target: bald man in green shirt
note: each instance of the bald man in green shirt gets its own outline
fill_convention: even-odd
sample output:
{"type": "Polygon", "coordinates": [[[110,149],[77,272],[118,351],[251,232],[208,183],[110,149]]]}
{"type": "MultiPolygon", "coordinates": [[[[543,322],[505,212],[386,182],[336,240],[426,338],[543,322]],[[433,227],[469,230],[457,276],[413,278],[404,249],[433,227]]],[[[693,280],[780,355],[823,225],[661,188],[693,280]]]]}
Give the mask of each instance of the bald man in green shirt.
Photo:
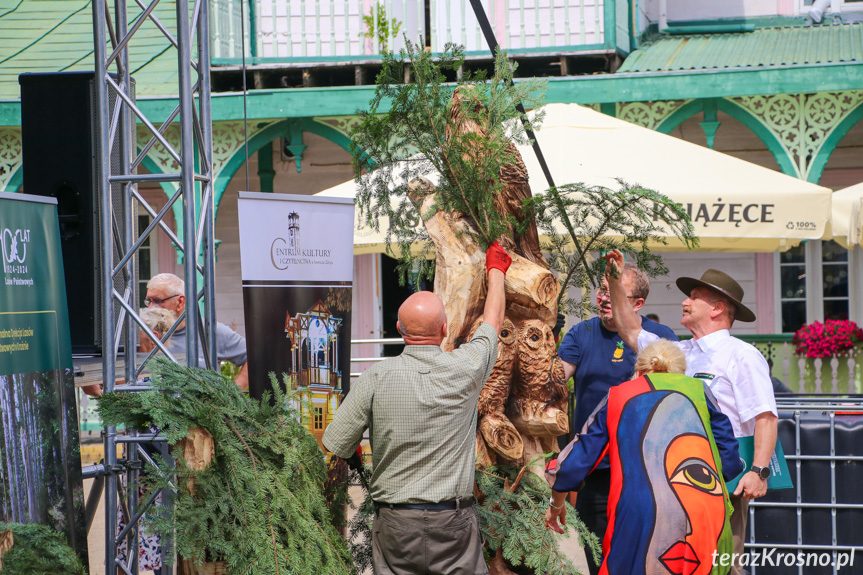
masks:
{"type": "Polygon", "coordinates": [[[487,574],[473,495],[478,396],[497,359],[497,337],[503,321],[505,304],[504,278],[511,259],[495,241],[486,252],[488,290],[482,323],[469,342],[448,353],[439,348],[446,335],[446,317],[442,301],[432,292],[419,292],[410,296],[399,309],[398,328],[406,344],[403,354],[370,367],[354,384],[323,435],[324,446],[336,455],[346,459],[353,454],[368,427],[374,465],[370,488],[376,511],[373,527],[373,564],[376,575],[412,575],[420,573],[447,575],[487,574]]]}

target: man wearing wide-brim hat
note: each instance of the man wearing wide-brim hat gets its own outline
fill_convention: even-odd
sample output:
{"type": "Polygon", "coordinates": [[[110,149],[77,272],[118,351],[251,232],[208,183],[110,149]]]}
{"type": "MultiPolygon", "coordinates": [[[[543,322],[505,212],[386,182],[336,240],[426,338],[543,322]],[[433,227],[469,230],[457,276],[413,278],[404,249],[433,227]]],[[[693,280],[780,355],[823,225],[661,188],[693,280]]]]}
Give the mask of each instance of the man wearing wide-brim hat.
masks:
{"type": "MultiPolygon", "coordinates": [[[[687,297],[683,302],[681,323],[694,335],[691,340],[675,343],[685,352],[687,363],[686,375],[702,379],[716,398],[722,411],[731,421],[736,437],[754,436],[754,454],[751,468],[740,480],[731,500],[734,507],[731,525],[737,557],[742,557],[749,500],[763,496],[767,490],[767,478],[770,472],[769,464],[775,448],[778,418],[768,364],[760,352],[753,346],[730,335],[730,328],[735,320],[750,322],[755,321],[755,314],[742,303],[744,293],[740,284],[724,272],[709,268],[700,278],[681,277],[675,282],[687,297]]],[[[656,339],[654,335],[642,330],[637,317],[628,306],[619,271],[623,266],[623,256],[618,250],[605,255],[609,263],[606,269],[612,308],[620,336],[636,352],[656,339]]],[[[731,573],[738,574],[744,571],[738,560],[733,564],[731,573]]]]}

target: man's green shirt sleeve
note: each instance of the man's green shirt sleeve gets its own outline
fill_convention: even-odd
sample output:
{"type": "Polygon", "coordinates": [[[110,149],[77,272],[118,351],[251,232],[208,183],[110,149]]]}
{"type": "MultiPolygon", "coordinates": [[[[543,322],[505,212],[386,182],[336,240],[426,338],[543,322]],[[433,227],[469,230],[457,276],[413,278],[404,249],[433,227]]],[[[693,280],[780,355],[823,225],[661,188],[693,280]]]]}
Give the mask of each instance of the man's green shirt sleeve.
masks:
{"type": "Polygon", "coordinates": [[[322,442],[326,448],[337,456],[346,459],[354,453],[361,440],[365,429],[369,427],[371,422],[371,410],[374,387],[372,383],[374,369],[364,373],[355,383],[337,410],[333,420],[327,427],[322,438],[322,442]]]}

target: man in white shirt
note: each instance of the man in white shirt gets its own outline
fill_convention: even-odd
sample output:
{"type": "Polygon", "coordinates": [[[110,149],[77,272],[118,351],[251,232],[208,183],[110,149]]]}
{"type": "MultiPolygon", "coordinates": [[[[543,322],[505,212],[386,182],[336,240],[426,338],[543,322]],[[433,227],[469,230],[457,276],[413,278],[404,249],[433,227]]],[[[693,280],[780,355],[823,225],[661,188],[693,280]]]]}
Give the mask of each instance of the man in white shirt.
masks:
{"type": "MultiPolygon", "coordinates": [[[[756,348],[730,335],[730,328],[735,320],[750,322],[755,320],[755,314],[742,304],[743,289],[733,278],[718,270],[708,269],[700,279],[681,277],[675,283],[688,296],[682,303],[683,314],[680,323],[692,333],[693,339],[676,343],[686,355],[687,365],[686,375],[701,379],[709,386],[722,411],[731,421],[736,437],[754,436],[754,454],[751,468],[741,479],[731,499],[734,509],[731,521],[736,557],[742,557],[749,500],[761,497],[766,493],[770,461],[776,444],[778,419],[768,363],[756,348]]],[[[608,262],[606,272],[611,298],[612,312],[617,321],[619,336],[636,352],[658,338],[642,328],[638,317],[628,304],[620,271],[623,267],[623,255],[616,250],[605,255],[608,262]]],[[[736,560],[730,573],[737,575],[744,571],[736,560]]]]}

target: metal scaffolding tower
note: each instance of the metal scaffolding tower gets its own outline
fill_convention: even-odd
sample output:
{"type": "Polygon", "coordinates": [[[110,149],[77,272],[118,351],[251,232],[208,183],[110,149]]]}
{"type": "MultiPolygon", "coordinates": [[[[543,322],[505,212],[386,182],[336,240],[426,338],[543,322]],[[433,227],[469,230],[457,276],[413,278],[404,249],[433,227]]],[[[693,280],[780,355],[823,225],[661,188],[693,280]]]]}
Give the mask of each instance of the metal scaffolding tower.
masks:
{"type": "MultiPolygon", "coordinates": [[[[114,0],[113,13],[105,0],[92,1],[95,63],[95,110],[97,122],[97,192],[100,202],[99,224],[104,392],[148,390],[147,386],[135,385],[147,361],[159,351],[174,360],[164,343],[185,319],[186,327],[187,365],[198,366],[200,349],[206,367],[216,368],[214,277],[214,204],[212,180],[212,135],[210,101],[208,3],[204,0],[170,0],[176,4],[176,21],[161,21],[154,12],[160,0],[114,0]],[[160,341],[137,315],[135,253],[158,226],[169,236],[184,257],[186,311],[160,341]],[[179,104],[165,119],[151,119],[135,104],[135,83],[130,74],[130,49],[135,46],[136,33],[148,26],[157,28],[176,52],[179,104]],[[162,146],[180,167],[176,174],[138,174],[138,167],[153,146],[162,146]],[[137,185],[143,182],[174,183],[177,191],[158,212],[138,193],[137,185]],[[178,237],[163,220],[178,200],[182,206],[182,238],[178,237]],[[139,327],[158,345],[154,351],[141,359],[136,356],[139,327]],[[173,146],[164,135],[168,127],[179,120],[180,146],[173,146]],[[145,126],[150,141],[139,150],[135,145],[136,125],[145,126]],[[135,230],[137,210],[143,210],[153,218],[145,230],[135,230]],[[118,375],[125,383],[115,386],[118,375]]],[[[159,434],[129,431],[119,438],[114,427],[104,428],[105,464],[90,470],[89,475],[104,481],[106,573],[113,573],[115,567],[126,574],[138,574],[138,520],[154,501],[156,494],[141,506],[137,500],[137,477],[143,465],[156,466],[141,444],[159,442],[159,434]],[[119,477],[126,474],[128,497],[122,502],[118,496],[119,477]],[[117,546],[125,538],[128,544],[127,561],[117,559],[117,546]],[[119,534],[116,528],[120,506],[128,522],[119,534]],[[116,445],[126,443],[126,457],[117,458],[116,445]]]]}

